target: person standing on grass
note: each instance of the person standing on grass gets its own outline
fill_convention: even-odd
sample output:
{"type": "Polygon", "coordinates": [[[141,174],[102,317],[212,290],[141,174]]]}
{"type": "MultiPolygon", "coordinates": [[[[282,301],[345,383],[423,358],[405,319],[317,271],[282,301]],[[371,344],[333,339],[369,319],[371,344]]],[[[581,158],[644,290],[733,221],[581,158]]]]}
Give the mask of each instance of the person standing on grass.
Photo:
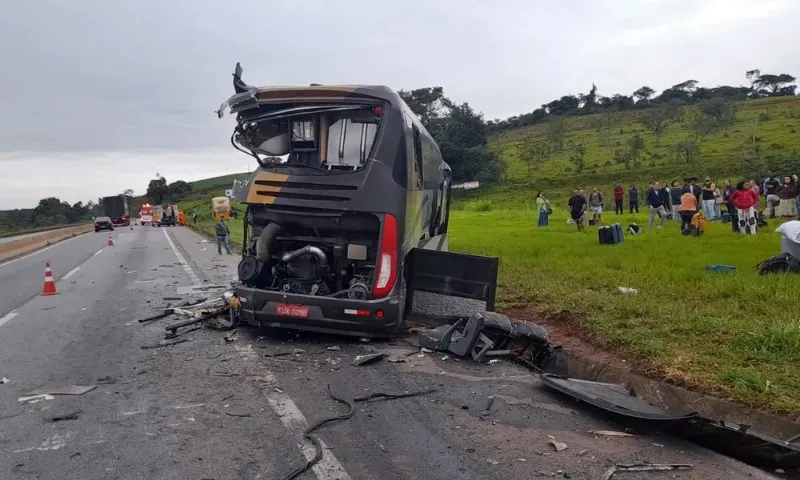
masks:
{"type": "Polygon", "coordinates": [[[758,203],[758,195],[749,182],[742,181],[737,184],[736,189],[730,197],[730,201],[737,209],[738,224],[739,232],[747,234],[756,234],[757,225],[756,218],[756,206],[758,203]]]}
{"type": "Polygon", "coordinates": [[[796,210],[797,210],[796,214],[800,215],[800,185],[797,173],[796,175],[792,175],[796,188],[798,188],[796,199],[796,210]]]}
{"type": "Polygon", "coordinates": [[[689,186],[692,192],[695,196],[698,206],[698,211],[702,210],[702,205],[701,200],[702,190],[700,186],[696,185],[697,177],[692,177],[688,179],[689,186]]]}
{"type": "Polygon", "coordinates": [[[638,215],[639,211],[639,194],[638,190],[635,185],[631,185],[630,189],[628,193],[629,198],[629,202],[630,214],[634,214],[634,210],[638,215]]]}
{"type": "Polygon", "coordinates": [[[765,204],[764,215],[769,218],[775,218],[777,209],[780,202],[780,197],[778,193],[781,187],[781,183],[779,179],[769,177],[763,184],[763,188],[766,195],[765,198],[765,204]]]}
{"type": "Polygon", "coordinates": [[[681,196],[679,198],[680,202],[678,206],[678,213],[681,219],[681,232],[685,235],[691,234],[693,216],[697,213],[697,201],[689,186],[687,185],[683,187],[681,196]]]}
{"type": "Polygon", "coordinates": [[[623,213],[624,190],[619,183],[613,188],[613,192],[615,203],[615,213],[618,215],[624,214],[623,213]]]}
{"type": "Polygon", "coordinates": [[[685,187],[681,187],[678,181],[674,180],[672,183],[672,187],[669,193],[671,201],[671,208],[672,216],[673,220],[677,220],[681,219],[680,208],[682,201],[681,202],[682,195],[686,191],[685,187]]]}
{"type": "Polygon", "coordinates": [[[706,176],[701,195],[703,207],[707,218],[710,221],[715,219],[715,211],[716,213],[714,191],[715,187],[710,177],[706,176]]]}
{"type": "Polygon", "coordinates": [[[666,209],[670,204],[670,200],[666,192],[662,189],[659,182],[655,182],[652,189],[648,190],[646,201],[649,208],[649,227],[653,228],[656,215],[660,216],[660,221],[657,228],[662,229],[665,222],[667,213],[666,209]]]}
{"type": "Polygon", "coordinates": [[[573,195],[569,200],[568,205],[570,209],[570,214],[577,227],[578,231],[583,231],[583,223],[584,213],[586,209],[587,203],[586,197],[582,194],[582,190],[576,189],[573,191],[573,195]]]}
{"type": "Polygon", "coordinates": [[[553,212],[549,201],[544,196],[543,192],[538,192],[536,199],[537,207],[539,212],[538,225],[540,227],[549,226],[549,215],[553,212]]]}
{"type": "Polygon", "coordinates": [[[761,191],[759,186],[754,179],[750,179],[749,182],[749,188],[750,188],[755,191],[757,199],[756,205],[755,206],[756,210],[760,210],[761,206],[761,198],[760,200],[761,191]]]}
{"type": "Polygon", "coordinates": [[[223,246],[228,254],[232,254],[229,242],[229,234],[230,234],[228,226],[224,219],[221,218],[215,225],[215,232],[217,241],[218,249],[218,253],[222,254],[223,246]]]}
{"type": "Polygon", "coordinates": [[[797,201],[798,191],[797,184],[793,177],[787,175],[784,179],[783,184],[778,191],[779,203],[777,210],[777,216],[782,217],[793,217],[797,216],[797,201]]]}
{"type": "Polygon", "coordinates": [[[602,226],[602,220],[603,198],[602,194],[599,192],[597,187],[593,187],[592,191],[589,195],[588,200],[588,204],[593,216],[593,223],[598,226],[602,226]]]}

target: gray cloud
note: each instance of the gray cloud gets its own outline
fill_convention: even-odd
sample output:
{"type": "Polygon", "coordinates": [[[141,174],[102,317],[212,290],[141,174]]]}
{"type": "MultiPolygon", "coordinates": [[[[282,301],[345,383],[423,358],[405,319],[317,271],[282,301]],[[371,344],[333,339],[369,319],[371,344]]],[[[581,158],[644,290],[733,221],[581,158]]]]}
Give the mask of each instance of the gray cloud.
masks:
{"type": "MultiPolygon", "coordinates": [[[[0,123],[0,152],[35,152],[42,165],[63,163],[63,152],[86,152],[86,158],[112,158],[142,149],[160,149],[180,156],[182,150],[226,151],[232,120],[217,120],[212,111],[232,92],[230,71],[238,60],[245,67],[245,80],[254,84],[379,83],[402,89],[441,84],[453,99],[469,102],[491,119],[528,111],[561,95],[588,91],[594,81],[602,94],[632,91],[645,83],[659,90],[692,77],[707,85],[743,83],[743,71],[751,68],[800,74],[793,47],[799,36],[793,24],[800,11],[799,1],[690,0],[503,0],[499,1],[409,0],[402,2],[372,2],[365,0],[272,2],[242,0],[232,3],[181,0],[121,2],[97,0],[28,0],[0,5],[0,102],[5,108],[0,123]]],[[[44,195],[25,183],[0,197],[0,208],[29,204],[44,195]]],[[[237,171],[215,154],[221,171],[237,171]]],[[[5,155],[0,161],[4,179],[10,168],[5,155]]],[[[246,163],[247,158],[231,150],[230,157],[246,163]]]]}

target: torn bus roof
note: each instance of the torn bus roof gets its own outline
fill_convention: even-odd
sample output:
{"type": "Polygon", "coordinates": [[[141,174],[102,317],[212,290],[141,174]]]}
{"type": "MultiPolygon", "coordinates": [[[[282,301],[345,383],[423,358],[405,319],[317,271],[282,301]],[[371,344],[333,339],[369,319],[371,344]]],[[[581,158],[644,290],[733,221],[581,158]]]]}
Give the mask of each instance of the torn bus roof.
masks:
{"type": "Polygon", "coordinates": [[[241,80],[242,67],[237,63],[233,82],[236,93],[223,103],[216,112],[219,118],[223,118],[225,110],[235,113],[245,110],[256,108],[260,105],[270,103],[311,101],[315,102],[322,101],[353,99],[359,99],[381,100],[395,103],[399,97],[393,90],[386,86],[376,85],[321,85],[314,84],[309,86],[273,86],[257,87],[248,85],[241,80]]]}

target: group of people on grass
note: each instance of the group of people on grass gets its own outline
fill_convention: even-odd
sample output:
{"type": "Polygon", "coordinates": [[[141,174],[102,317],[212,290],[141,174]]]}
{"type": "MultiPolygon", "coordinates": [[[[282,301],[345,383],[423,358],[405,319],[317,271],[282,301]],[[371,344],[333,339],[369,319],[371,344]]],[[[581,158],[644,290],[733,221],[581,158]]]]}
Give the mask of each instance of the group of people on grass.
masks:
{"type": "MultiPolygon", "coordinates": [[[[682,184],[676,180],[669,185],[658,182],[651,182],[644,194],[644,201],[649,213],[649,227],[653,228],[658,217],[658,228],[662,228],[668,219],[681,220],[681,231],[687,235],[701,218],[700,222],[719,220],[732,222],[733,231],[755,235],[762,215],[769,218],[781,217],[786,218],[797,217],[800,210],[800,195],[797,175],[788,175],[781,178],[769,173],[759,185],[754,179],[744,180],[734,185],[727,178],[720,187],[707,175],[702,185],[696,185],[697,177],[685,178],[682,184]],[[762,196],[764,208],[762,213],[762,196]],[[721,211],[724,205],[726,212],[721,211]]],[[[587,196],[582,189],[576,188],[569,200],[570,223],[575,223],[579,231],[583,229],[587,211],[590,215],[589,225],[602,225],[604,198],[596,186],[587,196]]],[[[548,226],[552,208],[549,202],[540,191],[536,200],[539,213],[538,226],[548,226]]],[[[625,189],[618,183],[613,190],[615,212],[618,216],[624,213],[625,189]]],[[[633,184],[627,192],[630,213],[639,213],[640,192],[633,184]]]]}

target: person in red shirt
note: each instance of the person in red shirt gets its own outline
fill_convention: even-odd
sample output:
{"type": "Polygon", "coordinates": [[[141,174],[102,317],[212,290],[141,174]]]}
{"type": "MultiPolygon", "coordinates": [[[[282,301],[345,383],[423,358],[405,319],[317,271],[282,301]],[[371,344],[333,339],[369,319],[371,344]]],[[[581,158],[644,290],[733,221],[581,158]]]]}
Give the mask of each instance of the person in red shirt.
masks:
{"type": "Polygon", "coordinates": [[[740,233],[755,235],[757,229],[756,212],[755,208],[759,202],[759,197],[755,190],[746,182],[742,181],[737,184],[736,189],[729,198],[730,203],[737,209],[739,228],[740,233]]]}
{"type": "Polygon", "coordinates": [[[619,214],[623,214],[623,208],[624,190],[619,183],[613,188],[613,193],[615,201],[615,213],[619,215],[619,214]]]}

